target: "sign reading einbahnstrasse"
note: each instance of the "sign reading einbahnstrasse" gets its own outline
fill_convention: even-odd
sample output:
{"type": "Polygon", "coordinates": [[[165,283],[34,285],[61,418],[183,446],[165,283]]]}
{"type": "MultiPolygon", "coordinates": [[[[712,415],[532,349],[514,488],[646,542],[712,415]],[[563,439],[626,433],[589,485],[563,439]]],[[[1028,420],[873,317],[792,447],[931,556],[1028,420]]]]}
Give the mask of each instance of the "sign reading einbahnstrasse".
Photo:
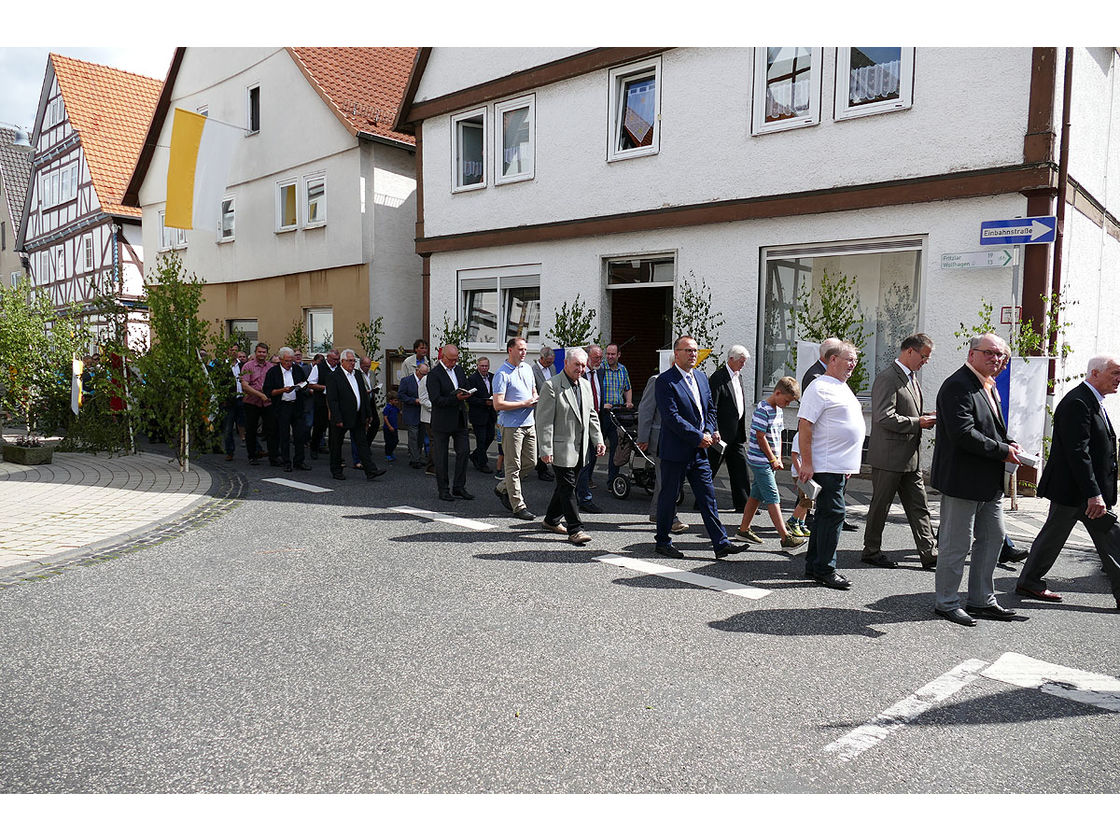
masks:
{"type": "Polygon", "coordinates": [[[1044,216],[1005,220],[981,221],[980,245],[1008,245],[1053,243],[1055,240],[1056,216],[1044,216]]]}
{"type": "Polygon", "coordinates": [[[1004,249],[962,253],[947,253],[941,255],[941,269],[962,269],[1003,267],[1017,264],[1016,255],[1013,249],[1004,249]]]}

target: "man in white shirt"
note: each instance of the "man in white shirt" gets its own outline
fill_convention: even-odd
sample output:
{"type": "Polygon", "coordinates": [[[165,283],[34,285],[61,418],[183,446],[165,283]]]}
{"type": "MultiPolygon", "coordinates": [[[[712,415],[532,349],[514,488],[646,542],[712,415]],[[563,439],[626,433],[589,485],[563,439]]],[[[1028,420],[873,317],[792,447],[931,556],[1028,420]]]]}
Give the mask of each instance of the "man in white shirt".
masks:
{"type": "Polygon", "coordinates": [[[816,523],[811,534],[807,550],[805,576],[828,588],[849,589],[851,583],[836,571],[836,554],[845,514],[844,490],[849,476],[860,471],[861,453],[866,427],[859,402],[847,383],[858,362],[858,351],[851,343],[841,342],[839,346],[829,348],[824,355],[825,373],[813,380],[801,398],[798,416],[798,430],[801,460],[800,479],[805,482],[813,479],[821,488],[816,503],[816,523]]]}
{"type": "Polygon", "coordinates": [[[727,362],[712,375],[709,381],[722,446],[709,447],[707,453],[714,479],[722,462],[726,463],[728,476],[732,491],[732,506],[738,512],[742,512],[750,493],[749,469],[746,458],[747,431],[753,409],[748,407],[741,378],[741,371],[749,357],[749,352],[742,345],[733,345],[728,353],[727,362]]]}

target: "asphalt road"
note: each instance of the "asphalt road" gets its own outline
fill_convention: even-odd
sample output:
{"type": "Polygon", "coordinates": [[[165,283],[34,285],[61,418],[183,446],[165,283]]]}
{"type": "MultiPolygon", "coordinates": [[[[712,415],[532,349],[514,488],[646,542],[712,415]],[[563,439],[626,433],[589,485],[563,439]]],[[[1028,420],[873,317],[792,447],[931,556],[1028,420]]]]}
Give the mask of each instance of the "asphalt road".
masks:
{"type": "MultiPolygon", "coordinates": [[[[511,519],[492,494],[493,477],[470,471],[474,502],[440,503],[432,480],[399,461],[378,481],[331,481],[323,462],[302,475],[242,466],[250,480],[244,502],[222,517],[164,543],[0,592],[0,792],[791,793],[1116,793],[1120,788],[1120,714],[1076,697],[985,676],[982,672],[1008,654],[1115,679],[1120,673],[1120,619],[1092,553],[1064,552],[1051,579],[1067,603],[1055,606],[1000,597],[1031,620],[960,628],[932,615],[933,573],[921,571],[901,518],[888,525],[885,548],[904,563],[893,571],[859,564],[860,533],[844,533],[840,566],[855,584],[848,593],[829,590],[802,579],[804,548],[778,553],[775,538],[733,563],[715,561],[695,512],[683,511],[691,530],[676,541],[688,559],[670,562],[654,554],[645,494],[617,502],[595,491],[607,513],[586,517],[593,543],[579,549],[533,524],[511,519]],[[769,591],[754,600],[608,564],[604,554],[639,559],[769,591]],[[890,709],[871,745],[850,756],[833,744],[890,709]],[[973,659],[971,678],[943,697],[922,689],[973,659]],[[493,526],[483,531],[391,509],[400,505],[446,513],[493,526]],[[261,481],[264,476],[294,478],[332,490],[318,494],[261,481]]],[[[542,514],[553,485],[526,479],[530,509],[542,514]]],[[[1018,566],[997,569],[997,591],[1011,592],[1018,566]]]]}

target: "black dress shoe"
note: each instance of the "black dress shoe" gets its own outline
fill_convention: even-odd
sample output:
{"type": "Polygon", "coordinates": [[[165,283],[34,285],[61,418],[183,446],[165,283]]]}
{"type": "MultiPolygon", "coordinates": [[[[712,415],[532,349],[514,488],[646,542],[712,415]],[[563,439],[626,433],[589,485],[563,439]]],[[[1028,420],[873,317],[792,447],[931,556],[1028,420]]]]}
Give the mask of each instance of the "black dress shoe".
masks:
{"type": "Polygon", "coordinates": [[[857,525],[846,520],[842,524],[842,531],[850,532],[854,532],[859,529],[857,525]]]}
{"type": "Polygon", "coordinates": [[[861,556],[861,562],[877,567],[893,569],[898,567],[898,563],[890,559],[883,552],[879,552],[874,555],[868,556],[861,556]]]}
{"type": "Polygon", "coordinates": [[[439,499],[443,501],[454,502],[457,498],[450,493],[440,492],[439,495],[439,499]]]}
{"type": "Polygon", "coordinates": [[[259,459],[253,458],[247,462],[251,465],[259,465],[260,463],[259,459]]]}
{"type": "Polygon", "coordinates": [[[452,491],[452,495],[465,500],[472,500],[475,498],[473,494],[469,493],[465,488],[460,488],[452,491]]]}
{"type": "Polygon", "coordinates": [[[578,505],[578,509],[583,512],[594,514],[600,514],[604,511],[600,507],[593,502],[587,502],[578,505]]]}
{"type": "Polygon", "coordinates": [[[294,464],[294,468],[298,470],[308,471],[312,469],[310,466],[304,463],[294,464]]]}
{"type": "Polygon", "coordinates": [[[833,570],[829,573],[824,575],[816,574],[811,575],[811,578],[821,585],[831,588],[841,590],[845,590],[850,589],[851,582],[833,570]]]}
{"type": "Polygon", "coordinates": [[[388,471],[384,468],[379,468],[375,466],[371,466],[366,472],[367,477],[375,477],[383,475],[388,471]]]}
{"type": "Polygon", "coordinates": [[[1027,549],[1019,548],[1009,548],[1005,542],[1000,554],[999,562],[1004,563],[1022,562],[1028,556],[1029,552],[1027,549]]]}
{"type": "Polygon", "coordinates": [[[552,482],[555,481],[553,473],[543,472],[538,472],[538,476],[539,480],[546,482],[552,482]]]}
{"type": "Polygon", "coordinates": [[[498,487],[494,487],[494,491],[504,507],[508,510],[512,512],[512,506],[507,493],[503,493],[498,487]]]}
{"type": "Polygon", "coordinates": [[[949,610],[944,610],[935,608],[935,613],[944,618],[959,625],[971,627],[977,624],[976,620],[969,615],[966,611],[960,608],[949,610]]]}
{"type": "Polygon", "coordinates": [[[724,543],[715,549],[715,555],[716,559],[723,559],[728,556],[744,552],[748,550],[749,546],[745,544],[724,543]]]}
{"type": "Polygon", "coordinates": [[[339,480],[346,480],[346,476],[342,473],[332,473],[332,478],[339,480]]]}
{"type": "Polygon", "coordinates": [[[657,544],[654,551],[659,555],[675,559],[683,559],[684,555],[681,551],[670,544],[668,545],[657,544]]]}
{"type": "Polygon", "coordinates": [[[981,618],[1002,621],[1023,621],[1028,620],[1029,616],[1018,616],[1015,610],[1004,608],[996,603],[985,607],[975,607],[965,606],[965,612],[975,618],[981,618]]]}
{"type": "Polygon", "coordinates": [[[493,472],[492,468],[490,468],[487,464],[483,464],[478,467],[478,469],[481,473],[488,474],[493,472]]]}
{"type": "Polygon", "coordinates": [[[513,513],[514,518],[525,521],[531,521],[535,520],[535,516],[526,508],[521,508],[513,513]]]}
{"type": "Polygon", "coordinates": [[[291,472],[293,471],[293,467],[289,464],[285,464],[283,468],[284,472],[291,472]]]}
{"type": "Polygon", "coordinates": [[[931,553],[920,555],[920,559],[921,567],[925,570],[931,570],[936,568],[937,560],[937,554],[931,553]]]}

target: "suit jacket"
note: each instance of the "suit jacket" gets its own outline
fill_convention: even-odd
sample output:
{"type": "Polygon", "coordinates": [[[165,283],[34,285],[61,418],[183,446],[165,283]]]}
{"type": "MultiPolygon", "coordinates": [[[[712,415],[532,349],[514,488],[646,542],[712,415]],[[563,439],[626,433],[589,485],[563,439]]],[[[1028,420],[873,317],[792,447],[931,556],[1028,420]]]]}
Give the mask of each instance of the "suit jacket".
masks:
{"type": "Polygon", "coordinates": [[[1083,507],[1088,499],[1101,495],[1109,508],[1117,502],[1117,438],[1093,391],[1083,382],[1064,396],[1055,409],[1051,450],[1038,486],[1038,494],[1062,505],[1083,507]]]}
{"type": "MultiPolygon", "coordinates": [[[[265,376],[262,389],[266,395],[269,395],[273,406],[277,406],[283,400],[283,395],[272,397],[271,392],[275,389],[284,387],[283,370],[281,365],[277,364],[268,369],[265,376]]],[[[294,382],[298,383],[306,380],[307,376],[303,369],[298,364],[293,364],[291,370],[294,382]]],[[[295,390],[296,397],[295,404],[297,410],[303,411],[305,397],[310,393],[305,388],[295,390]]]]}
{"type": "Polygon", "coordinates": [[[705,432],[711,434],[717,432],[715,410],[712,404],[709,384],[705,375],[698,370],[693,370],[704,411],[699,410],[681,371],[674,365],[658,376],[655,383],[656,405],[661,418],[661,433],[659,443],[659,456],[666,461],[687,462],[694,458],[705,432]]]}
{"type": "Polygon", "coordinates": [[[552,364],[547,367],[542,367],[538,359],[531,365],[538,394],[539,396],[543,390],[544,384],[555,375],[552,364]]]}
{"type": "Polygon", "coordinates": [[[468,398],[468,411],[470,423],[474,425],[485,425],[496,422],[497,414],[490,403],[486,400],[492,396],[493,372],[489,372],[484,376],[477,370],[467,378],[467,388],[476,388],[477,392],[468,398]]]}
{"type": "MultiPolygon", "coordinates": [[[[936,400],[937,412],[936,436],[931,479],[932,486],[946,495],[976,501],[991,501],[1003,495],[1004,461],[1013,442],[1009,437],[1000,412],[993,411],[979,380],[967,366],[962,366],[942,384],[936,400]]],[[[993,389],[997,407],[1000,399],[993,389]]]]}
{"type": "Polygon", "coordinates": [[[578,383],[581,395],[580,404],[565,373],[561,372],[546,382],[536,407],[535,419],[538,453],[540,457],[552,455],[554,465],[564,468],[573,468],[580,464],[581,456],[588,451],[589,446],[598,447],[603,441],[598,414],[592,410],[592,396],[590,382],[581,378],[578,383]]]}
{"type": "Polygon", "coordinates": [[[660,415],[657,409],[655,386],[658,375],[654,374],[647,382],[638,406],[638,419],[637,442],[647,442],[649,446],[647,454],[651,456],[657,455],[661,424],[660,415]]]}
{"type": "Polygon", "coordinates": [[[595,386],[598,392],[599,398],[598,399],[600,412],[605,401],[604,397],[605,385],[605,375],[606,365],[602,364],[594,370],[589,370],[585,375],[589,382],[592,376],[596,377],[596,381],[595,386]]]}
{"type": "Polygon", "coordinates": [[[898,472],[913,472],[919,468],[919,451],[922,433],[920,422],[924,401],[920,386],[915,378],[912,388],[907,377],[896,362],[892,362],[877,375],[872,388],[872,403],[870,440],[865,463],[874,468],[898,472]]]}
{"type": "MultiPolygon", "coordinates": [[[[442,363],[435,363],[425,378],[427,385],[428,396],[431,403],[431,432],[441,434],[448,434],[457,430],[468,428],[468,407],[465,400],[460,401],[455,394],[456,388],[442,363]]],[[[462,386],[467,387],[467,377],[461,365],[455,365],[454,372],[462,386]]]]}
{"type": "Polygon", "coordinates": [[[418,426],[420,422],[420,415],[421,409],[419,397],[419,380],[413,373],[400,380],[397,393],[398,398],[401,402],[401,423],[405,426],[418,426]]]}
{"type": "MultiPolygon", "coordinates": [[[[317,384],[326,386],[334,373],[341,369],[338,365],[332,370],[325,360],[324,360],[313,366],[318,369],[317,384]]],[[[315,391],[311,393],[315,399],[321,402],[326,402],[326,393],[322,391],[315,391]]]]}
{"type": "Polygon", "coordinates": [[[371,416],[371,409],[369,395],[359,371],[356,366],[354,373],[359,389],[360,398],[357,402],[344,370],[340,364],[326,379],[326,399],[331,423],[342,422],[346,429],[362,429],[371,416]]]}
{"type": "Polygon", "coordinates": [[[803,376],[801,384],[801,392],[804,393],[812,381],[826,372],[826,366],[819,358],[806,372],[803,376]]]}
{"type": "Polygon", "coordinates": [[[745,442],[747,438],[747,429],[750,423],[750,417],[753,412],[744,389],[741,393],[743,402],[743,417],[739,416],[733,390],[732,373],[725,363],[709,379],[712,401],[716,411],[717,425],[721,439],[729,445],[745,442]]]}

